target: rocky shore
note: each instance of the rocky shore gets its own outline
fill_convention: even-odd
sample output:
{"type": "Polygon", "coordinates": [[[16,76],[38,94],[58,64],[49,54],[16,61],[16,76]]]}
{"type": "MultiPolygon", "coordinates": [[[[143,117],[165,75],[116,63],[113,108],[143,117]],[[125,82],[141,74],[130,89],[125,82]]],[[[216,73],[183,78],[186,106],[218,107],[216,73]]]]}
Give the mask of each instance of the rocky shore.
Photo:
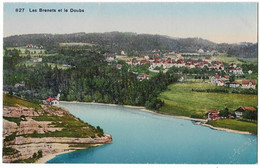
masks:
{"type": "MultiPolygon", "coordinates": [[[[33,108],[16,105],[15,107],[11,106],[4,106],[3,111],[3,134],[4,140],[3,161],[4,163],[17,162],[34,162],[43,163],[55,156],[55,155],[89,147],[94,146],[110,143],[113,141],[111,135],[105,134],[99,135],[99,132],[95,133],[90,136],[81,137],[63,136],[59,135],[59,133],[64,129],[68,129],[58,125],[62,125],[70,124],[65,121],[56,121],[56,125],[51,121],[46,121],[37,120],[37,117],[45,116],[48,120],[48,117],[57,117],[70,116],[72,120],[76,120],[74,124],[85,124],[77,118],[73,116],[66,110],[60,108],[47,105],[41,105],[37,110],[33,108]],[[56,136],[49,136],[57,133],[59,136],[55,137],[56,136]]],[[[82,128],[79,128],[87,131],[92,130],[97,131],[95,128],[86,124],[86,126],[82,128]]],[[[68,122],[72,122],[70,119],[68,122]]]]}

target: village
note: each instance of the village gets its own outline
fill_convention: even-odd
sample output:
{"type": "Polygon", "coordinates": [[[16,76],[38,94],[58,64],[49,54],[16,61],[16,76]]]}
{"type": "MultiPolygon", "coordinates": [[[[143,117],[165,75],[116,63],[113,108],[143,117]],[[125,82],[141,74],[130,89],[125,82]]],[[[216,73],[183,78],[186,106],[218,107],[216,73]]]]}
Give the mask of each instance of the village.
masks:
{"type": "MultiPolygon", "coordinates": [[[[212,84],[218,87],[223,87],[232,89],[236,88],[255,90],[257,85],[256,80],[248,79],[243,79],[239,82],[234,78],[240,78],[246,73],[249,75],[253,74],[251,69],[247,72],[243,72],[243,69],[235,63],[228,64],[220,61],[216,60],[215,56],[218,52],[215,50],[204,52],[203,49],[198,49],[197,53],[183,54],[170,50],[166,52],[162,52],[159,50],[153,50],[146,54],[141,54],[137,57],[128,57],[126,52],[123,50],[120,51],[120,55],[114,54],[107,54],[106,59],[108,63],[117,62],[120,60],[124,60],[127,65],[131,67],[146,66],[150,72],[157,73],[161,72],[165,73],[173,67],[179,69],[183,68],[192,69],[198,68],[201,69],[206,70],[206,72],[216,72],[208,78],[207,83],[212,84]]],[[[243,114],[247,112],[254,113],[257,111],[254,107],[240,106],[235,110],[226,114],[221,114],[220,110],[210,110],[205,113],[207,121],[212,121],[217,120],[221,118],[234,119],[238,120],[242,118],[243,114]]],[[[137,75],[137,78],[140,82],[144,80],[149,80],[149,75],[145,73],[132,72],[137,75]]],[[[180,75],[179,82],[184,82],[185,80],[182,72],[175,73],[180,75]]],[[[116,64],[116,68],[120,70],[123,65],[121,64],[116,64]]],[[[195,76],[199,74],[188,74],[191,76],[195,76]]]]}
{"type": "MultiPolygon", "coordinates": [[[[235,80],[230,81],[230,76],[232,75],[238,77],[244,75],[243,69],[240,67],[238,67],[236,63],[232,63],[226,67],[223,62],[217,61],[214,57],[216,50],[212,50],[211,52],[207,51],[206,54],[202,49],[198,49],[197,53],[202,55],[194,56],[184,56],[179,53],[175,53],[174,50],[170,50],[167,52],[162,54],[159,50],[152,50],[151,54],[142,54],[137,57],[129,58],[123,49],[120,54],[121,55],[111,54],[106,55],[106,59],[109,63],[125,58],[125,63],[131,66],[131,67],[135,67],[145,65],[149,65],[148,69],[150,72],[159,73],[161,69],[164,73],[168,71],[171,67],[180,68],[194,69],[196,68],[205,69],[209,72],[213,71],[218,72],[211,76],[209,82],[218,86],[227,86],[233,88],[256,89],[256,81],[249,79],[242,79],[241,83],[235,80]],[[204,57],[205,54],[208,56],[204,57]],[[223,74],[222,76],[219,74],[223,74]]],[[[149,79],[149,74],[140,74],[133,72],[138,75],[137,77],[140,82],[145,79],[149,79]]],[[[117,70],[122,68],[122,64],[117,64],[116,66],[117,70]]],[[[184,78],[185,77],[181,76],[179,80],[180,82],[184,82],[184,78]]],[[[247,73],[250,75],[252,72],[250,69],[247,73]]],[[[195,73],[191,75],[196,75],[195,73]]],[[[178,73],[182,74],[182,72],[178,73]]]]}

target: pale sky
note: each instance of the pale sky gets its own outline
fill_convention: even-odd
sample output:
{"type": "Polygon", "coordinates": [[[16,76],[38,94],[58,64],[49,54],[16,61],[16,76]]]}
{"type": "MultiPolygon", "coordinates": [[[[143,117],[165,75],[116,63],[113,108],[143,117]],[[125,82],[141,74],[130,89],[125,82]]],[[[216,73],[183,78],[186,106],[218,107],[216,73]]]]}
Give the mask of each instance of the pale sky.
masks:
{"type": "Polygon", "coordinates": [[[48,33],[57,34],[83,32],[89,33],[96,32],[108,32],[112,31],[129,32],[134,32],[138,33],[167,35],[173,37],[187,38],[188,37],[200,37],[218,43],[257,42],[257,3],[150,3],[99,3],[95,2],[93,3],[4,3],[4,37],[14,35],[38,33],[48,33]],[[84,9],[85,13],[66,13],[62,12],[50,13],[29,12],[29,9],[40,9],[38,8],[53,9],[63,9],[65,8],[84,9]],[[25,8],[25,12],[15,12],[15,8],[25,8]]]}

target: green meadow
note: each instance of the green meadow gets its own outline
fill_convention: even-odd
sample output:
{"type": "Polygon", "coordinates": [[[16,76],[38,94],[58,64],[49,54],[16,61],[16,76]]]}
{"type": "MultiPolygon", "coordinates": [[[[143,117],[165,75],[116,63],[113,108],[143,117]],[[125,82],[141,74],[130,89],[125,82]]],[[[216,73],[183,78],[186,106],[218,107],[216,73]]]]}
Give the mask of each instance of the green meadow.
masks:
{"type": "Polygon", "coordinates": [[[196,83],[189,82],[185,83],[176,83],[168,86],[167,90],[161,93],[159,97],[165,104],[159,110],[160,113],[182,116],[201,118],[205,115],[208,110],[221,110],[227,107],[230,111],[234,111],[236,109],[241,106],[257,106],[257,95],[242,94],[224,93],[216,93],[200,92],[192,91],[192,89],[200,90],[209,89],[213,89],[216,87],[214,84],[204,83],[196,83]]]}
{"type": "Polygon", "coordinates": [[[221,120],[212,121],[208,121],[207,124],[209,124],[215,127],[227,128],[229,129],[243,131],[249,132],[255,134],[257,134],[257,123],[253,123],[249,122],[239,121],[231,119],[219,119],[221,120]]]}

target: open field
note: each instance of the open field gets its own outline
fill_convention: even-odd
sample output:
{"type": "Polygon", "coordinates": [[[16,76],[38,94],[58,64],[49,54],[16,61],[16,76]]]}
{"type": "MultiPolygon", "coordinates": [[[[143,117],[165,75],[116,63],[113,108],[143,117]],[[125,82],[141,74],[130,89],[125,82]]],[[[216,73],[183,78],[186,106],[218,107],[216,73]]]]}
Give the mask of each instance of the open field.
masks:
{"type": "MultiPolygon", "coordinates": [[[[18,64],[16,65],[19,66],[25,65],[28,66],[33,66],[33,67],[38,65],[41,64],[45,64],[43,62],[35,63],[32,61],[23,61],[25,62],[21,62],[18,64]]],[[[55,68],[56,64],[57,66],[57,68],[60,69],[64,69],[64,70],[69,68],[71,67],[67,67],[60,64],[50,63],[46,63],[53,68],[55,68]]]]}
{"type": "Polygon", "coordinates": [[[189,82],[185,83],[176,83],[168,86],[167,91],[161,93],[159,98],[165,102],[164,106],[158,110],[162,113],[174,115],[185,116],[191,117],[193,113],[194,114],[200,114],[202,117],[208,110],[212,110],[216,109],[219,110],[223,109],[227,107],[232,111],[236,109],[241,106],[257,106],[257,95],[239,94],[215,93],[200,92],[190,91],[193,89],[203,90],[206,89],[212,89],[217,86],[213,84],[203,83],[194,83],[189,82]]]}
{"type": "Polygon", "coordinates": [[[229,129],[243,131],[249,132],[255,134],[257,134],[257,124],[255,123],[240,121],[235,120],[231,119],[222,119],[214,121],[209,121],[206,123],[215,127],[227,128],[229,129]]]}
{"type": "Polygon", "coordinates": [[[240,58],[240,60],[248,62],[253,64],[257,64],[258,62],[258,58],[240,58]]]}
{"type": "Polygon", "coordinates": [[[64,47],[75,46],[89,46],[91,47],[95,44],[88,43],[84,43],[78,42],[80,43],[73,42],[71,43],[59,43],[60,47],[64,47]]]}
{"type": "Polygon", "coordinates": [[[57,55],[57,53],[51,54],[46,54],[45,51],[47,50],[43,49],[39,49],[27,48],[23,46],[19,47],[7,47],[6,46],[7,50],[11,50],[16,49],[21,51],[20,55],[21,57],[25,57],[29,55],[28,54],[24,52],[27,50],[30,51],[30,56],[33,57],[40,57],[38,56],[44,57],[49,56],[53,56],[57,55]]]}
{"type": "Polygon", "coordinates": [[[32,53],[36,52],[34,53],[37,54],[42,54],[46,51],[43,49],[39,49],[29,48],[22,46],[20,47],[7,47],[7,50],[10,50],[15,49],[20,50],[22,54],[25,54],[25,51],[28,50],[32,53]]]}
{"type": "Polygon", "coordinates": [[[226,52],[225,54],[221,53],[219,54],[218,55],[213,57],[216,61],[219,61],[230,64],[233,63],[239,64],[243,64],[243,62],[239,61],[240,60],[236,57],[227,57],[227,56],[226,52]]]}

